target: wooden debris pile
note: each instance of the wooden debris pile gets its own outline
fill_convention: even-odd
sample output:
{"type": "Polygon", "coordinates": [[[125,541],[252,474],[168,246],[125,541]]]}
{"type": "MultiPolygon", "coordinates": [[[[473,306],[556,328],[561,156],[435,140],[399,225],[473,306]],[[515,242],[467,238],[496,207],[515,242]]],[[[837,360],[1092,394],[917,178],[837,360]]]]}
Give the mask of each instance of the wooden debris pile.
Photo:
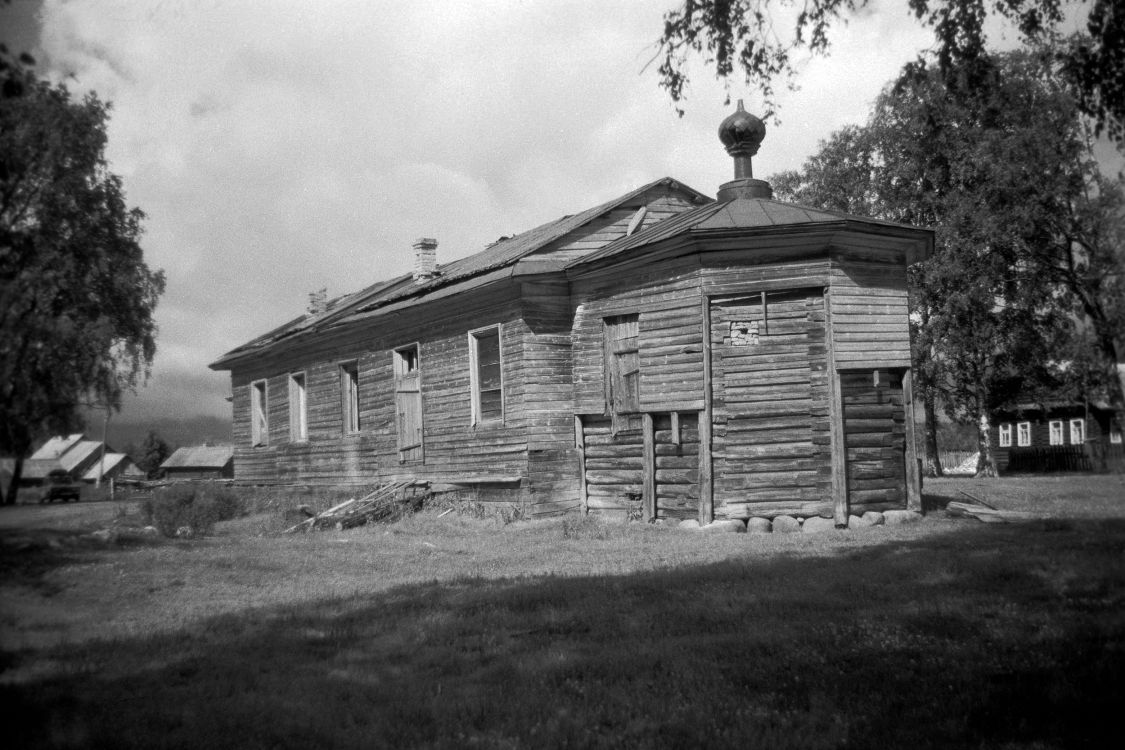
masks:
{"type": "Polygon", "coordinates": [[[396,520],[408,512],[417,511],[429,494],[428,485],[409,481],[391,483],[377,489],[362,498],[353,498],[314,515],[287,529],[286,533],[332,528],[341,530],[374,522],[396,520]]]}

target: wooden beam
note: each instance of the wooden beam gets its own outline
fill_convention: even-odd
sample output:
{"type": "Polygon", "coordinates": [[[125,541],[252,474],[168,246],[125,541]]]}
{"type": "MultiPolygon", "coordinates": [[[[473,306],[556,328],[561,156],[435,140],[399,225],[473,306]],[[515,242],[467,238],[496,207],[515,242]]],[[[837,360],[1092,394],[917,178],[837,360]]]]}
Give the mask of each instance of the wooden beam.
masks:
{"type": "Polygon", "coordinates": [[[643,458],[644,462],[643,475],[643,501],[644,521],[654,520],[656,516],[656,475],[654,421],[651,413],[646,412],[642,415],[643,447],[643,458]]]}
{"type": "Polygon", "coordinates": [[[834,348],[834,330],[832,325],[831,298],[831,290],[825,289],[825,316],[827,352],[827,368],[830,432],[831,462],[831,489],[834,521],[837,527],[847,526],[849,513],[849,502],[847,484],[847,450],[840,377],[836,367],[834,348]]]}
{"type": "Polygon", "coordinates": [[[912,370],[908,368],[903,373],[902,379],[904,415],[905,419],[905,474],[907,501],[907,510],[922,512],[921,478],[917,458],[916,435],[913,394],[912,389],[912,370]]]}
{"type": "Polygon", "coordinates": [[[699,481],[700,487],[699,514],[698,519],[701,526],[713,522],[714,512],[712,450],[712,416],[713,412],[712,397],[711,330],[710,299],[707,295],[702,295],[701,303],[703,364],[704,409],[700,415],[698,428],[700,444],[699,453],[699,481]]]}
{"type": "Polygon", "coordinates": [[[670,429],[672,434],[671,439],[673,445],[681,445],[682,440],[681,436],[680,421],[680,416],[678,411],[674,411],[670,413],[671,425],[670,429]]]}
{"type": "Polygon", "coordinates": [[[584,515],[588,514],[589,509],[586,479],[586,465],[584,430],[581,415],[574,415],[575,442],[578,456],[579,482],[581,510],[584,515]]]}

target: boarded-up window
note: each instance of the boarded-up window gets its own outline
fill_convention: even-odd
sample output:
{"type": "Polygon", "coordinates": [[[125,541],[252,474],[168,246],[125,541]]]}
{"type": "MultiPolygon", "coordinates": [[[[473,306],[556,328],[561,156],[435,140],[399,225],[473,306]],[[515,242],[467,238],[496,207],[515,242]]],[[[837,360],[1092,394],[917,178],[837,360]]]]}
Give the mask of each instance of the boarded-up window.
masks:
{"type": "Polygon", "coordinates": [[[307,439],[307,402],[306,379],[305,373],[292,373],[289,382],[289,401],[290,441],[302,441],[307,439]]]}
{"type": "Polygon", "coordinates": [[[469,336],[470,340],[472,403],[472,418],[474,423],[503,419],[502,363],[501,358],[500,327],[493,327],[487,329],[471,332],[469,336]]]}
{"type": "Polygon", "coordinates": [[[423,460],[423,421],[421,392],[419,351],[416,344],[393,351],[393,357],[398,455],[401,462],[423,460]]]}
{"type": "Polygon", "coordinates": [[[267,384],[265,380],[253,382],[250,387],[251,407],[251,446],[263,446],[268,445],[268,417],[267,384]]]}
{"type": "Polygon", "coordinates": [[[639,319],[637,314],[610,317],[604,320],[605,368],[605,380],[607,413],[614,417],[613,432],[640,428],[640,416],[634,416],[640,412],[639,397],[640,362],[639,357],[639,319]]]}
{"type": "Polygon", "coordinates": [[[341,399],[342,429],[345,434],[355,433],[360,431],[358,366],[355,362],[340,364],[340,383],[341,399]]]}

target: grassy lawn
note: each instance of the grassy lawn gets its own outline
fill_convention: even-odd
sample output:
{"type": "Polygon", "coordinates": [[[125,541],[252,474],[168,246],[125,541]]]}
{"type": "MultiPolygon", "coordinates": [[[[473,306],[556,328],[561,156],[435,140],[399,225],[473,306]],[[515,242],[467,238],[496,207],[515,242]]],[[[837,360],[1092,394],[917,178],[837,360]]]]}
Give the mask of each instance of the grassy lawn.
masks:
{"type": "Polygon", "coordinates": [[[927,520],[910,526],[817,534],[709,535],[641,524],[611,525],[575,518],[509,524],[462,515],[422,513],[397,524],[296,536],[276,535],[283,522],[276,512],[225,522],[209,538],[95,543],[80,534],[129,514],[129,502],[0,510],[0,699],[8,710],[8,747],[878,747],[1103,748],[1125,697],[1125,482],[1120,476],[926,481],[927,520]],[[964,491],[1003,509],[1037,511],[1044,520],[1016,525],[989,525],[950,517],[940,509],[964,491]]]}

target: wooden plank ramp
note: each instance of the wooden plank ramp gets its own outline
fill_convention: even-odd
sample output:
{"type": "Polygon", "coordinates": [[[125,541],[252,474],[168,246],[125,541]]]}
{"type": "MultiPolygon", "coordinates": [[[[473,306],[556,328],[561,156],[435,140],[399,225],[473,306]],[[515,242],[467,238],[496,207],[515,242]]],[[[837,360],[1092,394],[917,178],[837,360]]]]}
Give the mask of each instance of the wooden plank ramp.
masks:
{"type": "Polygon", "coordinates": [[[287,529],[285,533],[292,533],[317,529],[334,528],[340,530],[375,522],[396,519],[409,510],[416,510],[430,493],[427,485],[420,485],[412,480],[391,483],[378,488],[362,498],[354,498],[327,509],[287,529]],[[424,492],[417,492],[420,486],[424,488],[424,492]]]}

